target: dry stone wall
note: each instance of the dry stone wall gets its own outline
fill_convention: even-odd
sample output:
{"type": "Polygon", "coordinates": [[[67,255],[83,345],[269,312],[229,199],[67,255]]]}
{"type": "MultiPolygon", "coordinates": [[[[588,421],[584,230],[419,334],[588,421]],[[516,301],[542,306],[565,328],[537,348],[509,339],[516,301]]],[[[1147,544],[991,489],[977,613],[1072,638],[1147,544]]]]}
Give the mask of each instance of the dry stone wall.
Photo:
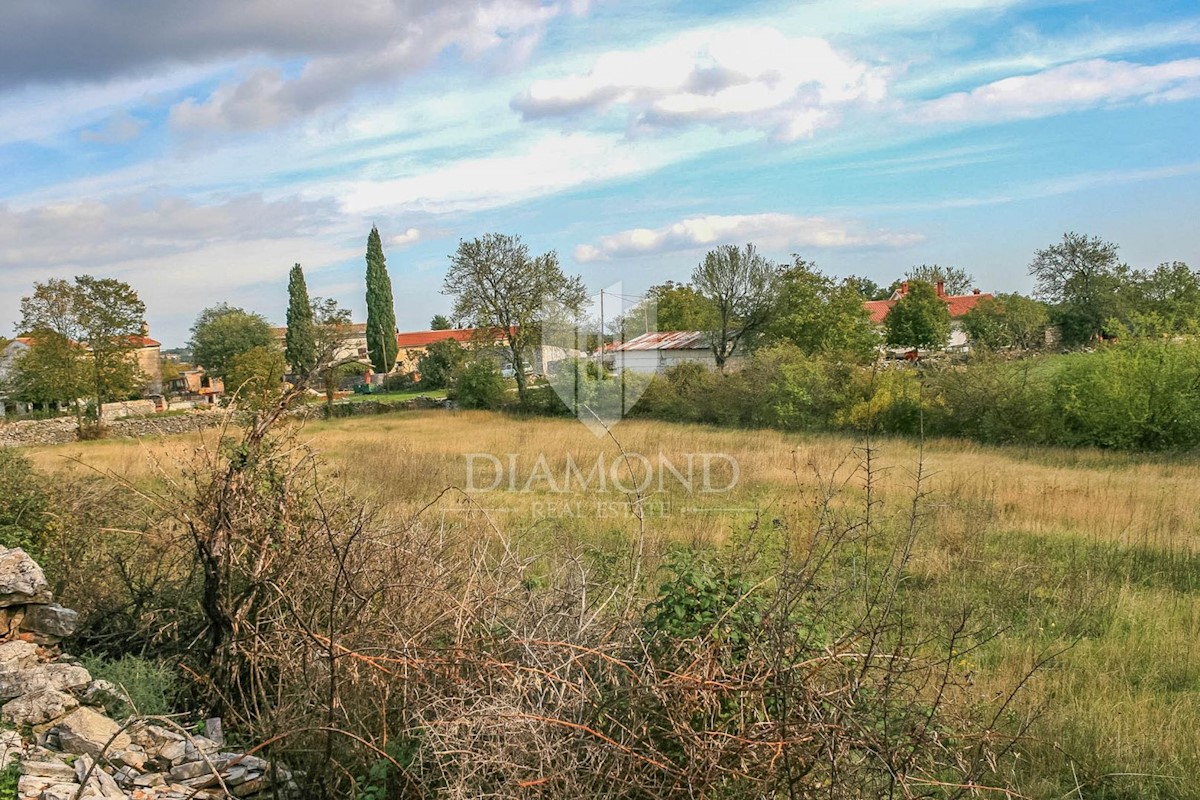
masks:
{"type": "Polygon", "coordinates": [[[0,720],[12,729],[0,732],[0,768],[19,765],[18,796],[22,800],[160,800],[299,797],[296,785],[287,769],[262,758],[226,750],[218,720],[209,721],[205,737],[132,716],[121,724],[105,710],[128,703],[120,687],[95,678],[75,658],[61,651],[61,641],[75,632],[79,614],[54,603],[43,571],[23,550],[0,547],[0,720]]]}
{"type": "MultiPolygon", "coordinates": [[[[123,418],[106,423],[109,436],[119,438],[139,438],[171,435],[191,432],[220,425],[226,421],[227,415],[222,411],[199,411],[186,414],[123,418]]],[[[75,441],[77,426],[74,418],[63,417],[45,420],[24,420],[0,423],[0,447],[8,447],[61,444],[75,441]]]]}

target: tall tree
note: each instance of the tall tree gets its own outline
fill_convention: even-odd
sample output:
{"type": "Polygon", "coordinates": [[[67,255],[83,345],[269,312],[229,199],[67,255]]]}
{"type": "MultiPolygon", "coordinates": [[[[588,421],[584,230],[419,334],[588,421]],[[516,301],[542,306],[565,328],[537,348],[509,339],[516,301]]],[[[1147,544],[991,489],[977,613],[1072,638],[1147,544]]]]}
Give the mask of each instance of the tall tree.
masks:
{"type": "Polygon", "coordinates": [[[308,375],[316,365],[317,358],[313,309],[301,265],[296,262],[290,272],[288,286],[289,300],[286,319],[285,358],[293,372],[300,375],[308,375]]]}
{"type": "Polygon", "coordinates": [[[506,337],[507,359],[514,371],[519,396],[523,404],[527,401],[527,378],[525,370],[531,349],[539,342],[538,323],[545,307],[555,305],[576,314],[586,300],[586,291],[579,277],[563,274],[555,251],[530,258],[528,247],[517,236],[489,233],[480,238],[460,242],[456,252],[450,256],[451,264],[444,281],[443,293],[455,298],[454,318],[471,322],[476,327],[495,329],[506,337]]]}
{"type": "Polygon", "coordinates": [[[722,369],[740,344],[744,344],[767,323],[774,305],[774,297],[779,269],[759,254],[752,243],[742,248],[731,245],[723,245],[709,252],[693,272],[692,283],[698,293],[712,304],[714,317],[710,330],[710,345],[718,368],[722,369]]]}
{"type": "Polygon", "coordinates": [[[890,310],[885,320],[886,342],[892,346],[919,349],[940,349],[947,344],[951,330],[949,309],[945,301],[938,296],[934,287],[922,281],[910,281],[907,293],[890,310]]]}
{"type": "Polygon", "coordinates": [[[191,329],[190,345],[195,363],[204,367],[207,374],[223,379],[235,356],[255,348],[277,346],[271,327],[261,315],[222,303],[203,309],[191,329]]]}
{"type": "Polygon", "coordinates": [[[962,324],[974,346],[986,350],[1009,348],[1024,350],[1038,349],[1045,344],[1045,332],[1049,322],[1048,309],[1044,303],[1018,294],[1002,294],[994,297],[982,298],[962,319],[962,324]]]}
{"type": "Polygon", "coordinates": [[[430,330],[448,330],[453,327],[451,322],[445,315],[437,314],[432,317],[430,324],[430,330]]]}
{"type": "Polygon", "coordinates": [[[1129,268],[1118,261],[1118,245],[1069,231],[1060,243],[1037,251],[1029,266],[1029,274],[1035,278],[1037,295],[1042,299],[1057,305],[1056,316],[1065,344],[1082,344],[1094,340],[1103,333],[1110,320],[1121,317],[1123,312],[1119,289],[1128,279],[1129,268]]]}
{"type": "Polygon", "coordinates": [[[70,404],[79,415],[79,399],[89,392],[86,376],[85,350],[82,346],[53,330],[30,331],[31,346],[15,359],[10,369],[7,390],[13,398],[25,402],[46,406],[55,403],[70,404]]]}
{"type": "Polygon", "coordinates": [[[763,329],[764,334],[773,340],[790,342],[809,355],[819,355],[856,362],[867,362],[876,355],[879,339],[863,303],[860,285],[849,280],[838,282],[822,273],[799,256],[794,256],[794,264],[778,276],[774,310],[763,329]]]}
{"type": "Polygon", "coordinates": [[[390,373],[395,366],[398,351],[397,332],[392,285],[388,274],[380,237],[377,227],[373,226],[368,237],[366,256],[367,269],[366,276],[367,327],[366,332],[368,352],[374,371],[383,374],[390,373]]]}

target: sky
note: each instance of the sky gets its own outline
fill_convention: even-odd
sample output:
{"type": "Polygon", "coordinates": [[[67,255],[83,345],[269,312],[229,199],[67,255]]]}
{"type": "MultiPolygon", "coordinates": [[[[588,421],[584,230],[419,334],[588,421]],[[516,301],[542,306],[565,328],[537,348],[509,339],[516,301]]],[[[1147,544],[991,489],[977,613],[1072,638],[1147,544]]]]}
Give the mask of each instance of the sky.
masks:
{"type": "Polygon", "coordinates": [[[0,40],[0,335],[16,332],[20,300],[38,280],[87,274],[126,280],[144,299],[153,336],[168,346],[182,345],[199,310],[223,300],[283,323],[288,269],[299,261],[314,295],[336,298],[364,320],[365,241],[372,224],[381,231],[402,330],[419,330],[453,305],[440,286],[457,242],[494,232],[520,235],[534,253],[556,250],[563,267],[594,290],[619,284],[629,297],[666,280],[685,281],[709,248],[750,242],[778,262],[799,254],[832,275],[862,275],[886,285],[916,263],[966,268],[984,291],[1031,291],[1027,267],[1034,253],[1072,230],[1117,242],[1124,260],[1140,268],[1178,259],[1200,268],[1200,6],[1193,0],[821,0],[735,3],[706,0],[216,0],[190,4],[145,0],[7,0],[0,40]]]}

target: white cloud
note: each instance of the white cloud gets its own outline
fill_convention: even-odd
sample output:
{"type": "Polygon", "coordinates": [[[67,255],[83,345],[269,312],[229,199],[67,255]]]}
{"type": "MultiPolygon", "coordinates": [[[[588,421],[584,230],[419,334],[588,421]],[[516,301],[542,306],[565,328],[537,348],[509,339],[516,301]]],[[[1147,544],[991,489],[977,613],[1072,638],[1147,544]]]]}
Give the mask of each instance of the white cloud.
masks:
{"type": "Polygon", "coordinates": [[[422,239],[422,233],[418,228],[410,227],[402,233],[394,236],[390,238],[389,243],[394,246],[405,247],[416,243],[422,239]]]}
{"type": "Polygon", "coordinates": [[[915,120],[928,123],[991,122],[1008,119],[1028,119],[1129,102],[1167,102],[1200,97],[1200,57],[1151,65],[1096,59],[1069,64],[1030,75],[1005,78],[966,92],[955,93],[922,103],[910,114],[915,120]]]}
{"type": "Polygon", "coordinates": [[[494,208],[581,186],[645,173],[711,148],[712,143],[683,135],[670,141],[627,142],[617,134],[549,133],[494,154],[450,160],[436,166],[418,163],[398,164],[404,174],[389,180],[363,180],[331,184],[315,190],[338,197],[345,213],[360,215],[376,211],[438,213],[473,211],[494,208]]]}
{"type": "Polygon", "coordinates": [[[765,248],[801,247],[838,249],[895,248],[910,246],[923,240],[922,235],[868,229],[860,223],[819,217],[805,217],[779,213],[763,213],[747,215],[713,215],[690,217],[660,228],[637,228],[602,237],[596,245],[582,244],[573,252],[578,261],[587,262],[709,247],[722,244],[752,241],[765,248]]]}
{"type": "Polygon", "coordinates": [[[711,123],[730,128],[765,130],[777,139],[791,141],[812,136],[815,130],[835,123],[841,111],[856,104],[880,102],[886,95],[886,71],[837,52],[826,40],[810,37],[790,37],[773,28],[747,26],[686,32],[670,40],[638,50],[611,51],[600,56],[586,73],[536,81],[513,99],[512,105],[526,120],[584,114],[604,114],[613,109],[622,109],[635,129],[657,129],[699,123],[711,123]]]}
{"type": "Polygon", "coordinates": [[[126,111],[122,110],[115,113],[99,127],[85,130],[80,133],[80,141],[107,144],[115,144],[127,142],[137,138],[146,125],[145,121],[134,117],[126,111]]]}

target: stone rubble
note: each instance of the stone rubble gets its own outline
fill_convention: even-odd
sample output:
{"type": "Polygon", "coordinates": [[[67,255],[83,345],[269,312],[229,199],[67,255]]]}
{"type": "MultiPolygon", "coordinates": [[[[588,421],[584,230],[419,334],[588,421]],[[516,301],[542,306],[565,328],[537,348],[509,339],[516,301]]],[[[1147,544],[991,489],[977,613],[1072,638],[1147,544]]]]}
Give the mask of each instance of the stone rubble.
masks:
{"type": "Polygon", "coordinates": [[[0,732],[0,770],[19,762],[18,797],[24,800],[214,800],[221,798],[258,798],[299,797],[298,787],[286,767],[252,755],[224,750],[220,719],[208,720],[205,729],[210,736],[191,735],[140,719],[122,725],[105,714],[104,709],[124,701],[120,690],[108,681],[96,680],[58,645],[78,628],[78,613],[54,604],[43,571],[23,550],[0,547],[0,720],[18,729],[0,732]]]}

